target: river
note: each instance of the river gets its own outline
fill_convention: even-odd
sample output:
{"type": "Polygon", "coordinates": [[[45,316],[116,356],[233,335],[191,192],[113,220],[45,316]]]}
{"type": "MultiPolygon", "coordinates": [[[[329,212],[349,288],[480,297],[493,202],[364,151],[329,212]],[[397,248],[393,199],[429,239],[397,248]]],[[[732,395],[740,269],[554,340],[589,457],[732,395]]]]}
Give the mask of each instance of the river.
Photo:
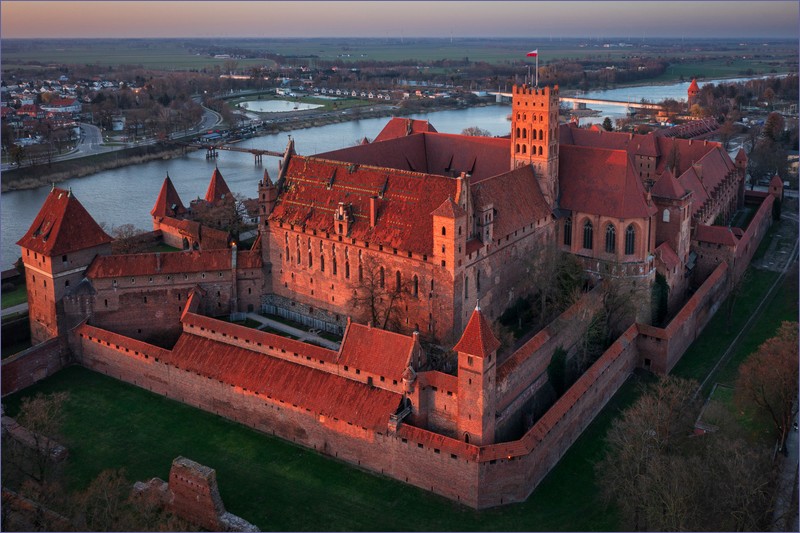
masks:
{"type": "MultiPolygon", "coordinates": [[[[156,161],[100,172],[96,174],[59,183],[59,187],[70,188],[91,215],[108,228],[129,223],[141,229],[152,229],[150,213],[165,176],[169,174],[183,202],[187,205],[192,199],[203,196],[216,164],[233,192],[248,197],[256,197],[256,184],[266,168],[274,179],[277,174],[277,158],[265,157],[263,165],[255,165],[252,154],[221,151],[217,160],[206,160],[204,151],[200,150],[178,158],[156,161]]],[[[373,139],[390,119],[384,117],[331,124],[316,128],[277,133],[246,140],[237,145],[241,147],[283,151],[290,135],[294,137],[296,152],[307,155],[353,146],[365,137],[373,139]]],[[[35,189],[5,192],[0,200],[0,268],[8,269],[21,254],[16,242],[26,232],[51,188],[46,186],[35,189]]],[[[510,128],[508,104],[412,115],[411,118],[427,120],[441,133],[460,133],[465,127],[478,126],[496,136],[507,135],[510,128]]],[[[622,101],[639,101],[643,98],[654,101],[672,98],[685,101],[688,83],[633,87],[590,92],[581,96],[622,101]]],[[[582,122],[600,122],[606,115],[614,119],[625,115],[624,107],[607,107],[599,117],[584,118],[582,122]]],[[[711,80],[707,84],[726,80],[711,80]]]]}

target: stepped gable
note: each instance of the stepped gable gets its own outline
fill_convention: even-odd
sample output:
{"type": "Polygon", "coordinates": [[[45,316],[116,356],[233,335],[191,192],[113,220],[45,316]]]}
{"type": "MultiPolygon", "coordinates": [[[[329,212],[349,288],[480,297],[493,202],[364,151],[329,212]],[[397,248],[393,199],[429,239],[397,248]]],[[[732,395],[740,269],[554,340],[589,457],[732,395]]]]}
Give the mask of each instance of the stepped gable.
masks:
{"type": "Polygon", "coordinates": [[[559,203],[561,207],[572,211],[613,217],[621,219],[645,218],[656,212],[656,206],[647,204],[644,188],[626,152],[619,150],[607,150],[594,148],[571,146],[560,146],[559,175],[561,196],[559,203]]]}
{"type": "Polygon", "coordinates": [[[163,184],[151,213],[152,217],[177,217],[186,213],[186,209],[181,200],[168,174],[163,183],[163,184]]]}
{"type": "Polygon", "coordinates": [[[496,210],[493,233],[499,238],[510,234],[536,221],[550,217],[552,212],[541,191],[532,166],[526,165],[500,175],[477,181],[472,181],[472,193],[475,207],[493,204],[496,210]]]}
{"type": "Polygon", "coordinates": [[[284,189],[268,220],[285,223],[324,233],[335,234],[333,214],[340,202],[351,205],[352,219],[347,237],[371,243],[423,254],[431,254],[433,245],[432,218],[430,214],[449,196],[455,196],[457,180],[437,176],[300,156],[293,156],[288,164],[284,189]],[[369,204],[372,196],[377,197],[377,219],[374,227],[370,227],[369,204]]]}
{"type": "Polygon", "coordinates": [[[466,211],[454,202],[452,196],[448,196],[448,198],[435,210],[430,215],[444,217],[454,219],[466,215],[466,211]]]}
{"type": "Polygon", "coordinates": [[[338,364],[380,376],[399,381],[410,362],[414,345],[414,337],[391,332],[381,329],[350,322],[342,342],[339,352],[338,364]]]}
{"type": "Polygon", "coordinates": [[[103,230],[70,191],[53,187],[29,229],[17,243],[20,246],[50,257],[58,255],[62,255],[112,242],[114,239],[103,230]]]}
{"type": "Polygon", "coordinates": [[[672,199],[679,199],[684,197],[687,193],[686,189],[680,184],[669,169],[665,170],[650,191],[653,196],[672,199]]]}
{"type": "Polygon", "coordinates": [[[217,201],[222,200],[231,196],[231,192],[218,168],[215,168],[205,195],[205,200],[210,203],[213,203],[217,201]]]}
{"type": "Polygon", "coordinates": [[[150,253],[101,256],[96,257],[87,270],[86,277],[91,279],[125,277],[164,274],[174,274],[204,272],[227,270],[231,269],[231,251],[227,249],[182,252],[150,253]]]}
{"type": "Polygon", "coordinates": [[[339,150],[317,154],[315,157],[333,160],[454,177],[464,172],[476,180],[506,172],[509,168],[509,139],[436,133],[425,133],[385,141],[350,147],[339,150]]]}
{"type": "Polygon", "coordinates": [[[736,246],[738,240],[730,228],[726,226],[709,226],[701,224],[697,224],[696,230],[694,239],[701,242],[705,242],[713,244],[717,244],[734,247],[736,246]]]}
{"type": "Polygon", "coordinates": [[[393,117],[386,125],[372,142],[378,142],[412,135],[421,133],[438,131],[427,121],[405,118],[393,117]]]}
{"type": "Polygon", "coordinates": [[[402,400],[402,395],[315,369],[210,339],[183,333],[178,340],[166,362],[178,368],[230,384],[276,402],[283,401],[282,407],[324,416],[369,429],[382,432],[386,431],[390,414],[394,413],[402,400]]]}
{"type": "Polygon", "coordinates": [[[458,343],[454,346],[453,350],[457,352],[480,357],[485,357],[497,350],[500,346],[500,342],[494,335],[489,324],[477,305],[458,343]]]}

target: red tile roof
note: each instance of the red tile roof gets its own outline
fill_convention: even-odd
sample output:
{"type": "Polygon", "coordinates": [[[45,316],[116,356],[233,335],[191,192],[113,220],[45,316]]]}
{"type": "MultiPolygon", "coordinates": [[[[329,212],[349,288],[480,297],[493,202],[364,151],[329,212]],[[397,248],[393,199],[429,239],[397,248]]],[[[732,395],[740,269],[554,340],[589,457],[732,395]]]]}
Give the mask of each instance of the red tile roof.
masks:
{"type": "Polygon", "coordinates": [[[154,206],[150,214],[155,217],[175,217],[184,214],[186,210],[168,174],[165,179],[154,206]]]}
{"type": "Polygon", "coordinates": [[[458,176],[462,172],[469,174],[473,180],[492,176],[508,171],[510,167],[510,139],[494,138],[437,133],[425,133],[365,145],[361,145],[315,155],[315,157],[327,159],[446,176],[458,176]]]}
{"type": "Polygon", "coordinates": [[[113,238],[106,234],[70,191],[65,190],[54,187],[48,195],[43,205],[26,234],[16,244],[47,256],[61,255],[112,242],[113,238]]]}
{"type": "Polygon", "coordinates": [[[419,386],[431,386],[441,390],[454,392],[458,391],[458,377],[438,371],[424,371],[417,374],[419,386]]]}
{"type": "Polygon", "coordinates": [[[498,238],[506,236],[537,220],[548,218],[552,212],[542,194],[532,166],[527,165],[493,177],[472,182],[472,191],[474,202],[476,207],[492,204],[496,210],[493,233],[498,238]]]}
{"type": "MultiPolygon", "coordinates": [[[[161,274],[172,274],[191,273],[230,270],[231,266],[231,249],[215,249],[210,250],[178,252],[133,254],[102,256],[96,257],[87,270],[86,275],[89,279],[139,276],[161,274]]],[[[260,268],[260,256],[257,252],[243,251],[237,254],[237,268],[260,268]]]]}
{"type": "Polygon", "coordinates": [[[274,401],[283,401],[287,408],[307,409],[315,414],[334,418],[376,431],[386,431],[390,415],[396,411],[402,399],[402,395],[354,381],[318,370],[220,342],[184,333],[180,337],[166,361],[179,368],[218,380],[257,393],[274,401]]]}
{"type": "Polygon", "coordinates": [[[358,369],[362,371],[396,380],[400,380],[404,371],[408,366],[411,358],[414,341],[413,337],[391,332],[377,328],[350,322],[340,347],[338,364],[342,366],[346,365],[351,369],[358,369]]]}
{"type": "Polygon", "coordinates": [[[79,335],[90,336],[94,339],[105,341],[113,345],[133,351],[137,351],[141,354],[146,354],[152,357],[165,358],[169,355],[170,351],[166,349],[137,340],[117,333],[102,329],[83,323],[76,328],[75,332],[79,335]]]}
{"type": "Polygon", "coordinates": [[[435,210],[430,215],[444,217],[453,219],[467,215],[463,208],[456,204],[451,196],[447,196],[449,197],[435,210]]]}
{"type": "Polygon", "coordinates": [[[698,93],[700,89],[697,83],[696,79],[692,79],[692,81],[687,91],[689,95],[698,93]]]}
{"type": "Polygon", "coordinates": [[[427,132],[436,132],[437,130],[427,121],[395,117],[390,120],[372,142],[376,142],[403,137],[410,135],[427,132]]]}
{"type": "Polygon", "coordinates": [[[709,243],[735,247],[737,243],[737,238],[728,226],[709,226],[701,224],[696,225],[696,231],[694,239],[700,242],[705,242],[709,243]]]}
{"type": "Polygon", "coordinates": [[[735,159],[736,162],[742,162],[747,163],[747,156],[743,148],[740,148],[737,153],[735,159]]]}
{"type": "Polygon", "coordinates": [[[500,343],[494,335],[488,322],[478,307],[476,307],[472,314],[468,323],[460,339],[453,349],[458,352],[480,357],[485,357],[495,351],[500,347],[500,343]]]}
{"type": "Polygon", "coordinates": [[[217,167],[213,173],[205,196],[205,200],[210,203],[229,197],[232,194],[230,190],[217,167]]]}
{"type": "Polygon", "coordinates": [[[559,168],[559,177],[561,198],[559,204],[563,208],[578,212],[616,217],[622,219],[645,218],[656,212],[656,206],[647,204],[643,186],[626,152],[619,150],[610,150],[566,145],[560,147],[559,168]]]}
{"type": "Polygon", "coordinates": [[[683,198],[687,193],[686,189],[680,184],[669,169],[667,169],[656,182],[651,191],[652,195],[664,198],[677,199],[683,198]]]}
{"type": "Polygon", "coordinates": [[[433,242],[431,213],[449,196],[455,196],[457,180],[451,178],[299,156],[293,156],[289,162],[285,178],[286,182],[277,204],[270,216],[271,221],[281,222],[329,233],[335,233],[333,214],[339,203],[351,204],[353,217],[347,237],[373,243],[424,254],[432,253],[433,242]],[[369,214],[369,198],[377,195],[377,218],[375,227],[370,227],[369,214]]]}
{"type": "Polygon", "coordinates": [[[397,433],[399,437],[406,439],[412,443],[420,443],[427,447],[441,452],[455,454],[463,458],[473,461],[479,459],[479,447],[436,433],[404,423],[398,428],[397,433]]]}
{"type": "Polygon", "coordinates": [[[655,249],[655,256],[669,269],[674,269],[680,265],[680,260],[669,244],[668,242],[664,242],[655,249]]]}
{"type": "Polygon", "coordinates": [[[703,204],[708,200],[709,196],[705,189],[694,168],[690,168],[681,175],[678,181],[686,189],[691,191],[693,195],[693,200],[691,208],[691,214],[693,215],[700,210],[703,204]]]}

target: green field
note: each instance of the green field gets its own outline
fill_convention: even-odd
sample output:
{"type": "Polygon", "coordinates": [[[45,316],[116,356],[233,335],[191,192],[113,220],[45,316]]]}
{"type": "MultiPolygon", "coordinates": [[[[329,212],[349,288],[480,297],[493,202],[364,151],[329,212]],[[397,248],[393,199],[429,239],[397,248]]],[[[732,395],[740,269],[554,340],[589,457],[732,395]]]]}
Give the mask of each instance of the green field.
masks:
{"type": "Polygon", "coordinates": [[[18,305],[27,301],[27,294],[26,285],[23,283],[16,287],[13,291],[3,292],[1,298],[1,305],[2,309],[18,305]]]}

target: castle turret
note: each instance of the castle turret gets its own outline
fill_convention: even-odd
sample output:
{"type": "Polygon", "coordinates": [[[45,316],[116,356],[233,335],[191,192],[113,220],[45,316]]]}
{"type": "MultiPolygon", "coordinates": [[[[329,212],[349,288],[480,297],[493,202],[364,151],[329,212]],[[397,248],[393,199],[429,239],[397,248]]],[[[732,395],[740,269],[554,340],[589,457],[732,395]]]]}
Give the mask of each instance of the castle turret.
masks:
{"type": "Polygon", "coordinates": [[[107,235],[70,191],[53,187],[28,231],[17,243],[22,249],[22,258],[25,268],[31,335],[32,344],[36,344],[64,333],[66,328],[62,321],[61,300],[68,290],[76,285],[83,279],[85,271],[96,255],[107,255],[111,253],[112,236],[107,235]]]}
{"type": "Polygon", "coordinates": [[[481,312],[480,307],[477,305],[458,343],[453,348],[458,354],[458,409],[457,428],[459,437],[470,444],[483,445],[494,443],[495,433],[496,383],[496,356],[500,343],[494,335],[488,322],[481,312]]]}
{"type": "Polygon", "coordinates": [[[512,90],[511,166],[512,169],[528,164],[532,165],[542,192],[550,206],[554,207],[558,194],[558,131],[559,96],[558,87],[533,88],[527,85],[519,86],[515,85],[512,90]]]}
{"type": "Polygon", "coordinates": [[[278,195],[278,190],[276,185],[272,181],[266,168],[263,177],[258,184],[258,191],[260,207],[260,224],[265,227],[267,218],[274,208],[276,204],[278,195]]]}
{"type": "Polygon", "coordinates": [[[231,196],[231,192],[228,186],[218,168],[215,168],[214,172],[212,175],[205,197],[205,201],[212,204],[226,199],[231,196]]]}
{"type": "Polygon", "coordinates": [[[186,210],[168,174],[167,174],[154,206],[151,211],[154,221],[154,229],[158,229],[158,222],[165,217],[177,218],[185,214],[186,210]]]}
{"type": "Polygon", "coordinates": [[[697,102],[698,97],[700,90],[698,85],[696,79],[692,79],[692,81],[687,91],[687,98],[688,106],[690,107],[697,102]]]}
{"type": "Polygon", "coordinates": [[[431,213],[433,220],[433,255],[438,265],[445,268],[452,273],[461,265],[459,260],[463,258],[466,242],[467,231],[465,210],[455,203],[452,197],[448,197],[436,210],[431,213]]]}

